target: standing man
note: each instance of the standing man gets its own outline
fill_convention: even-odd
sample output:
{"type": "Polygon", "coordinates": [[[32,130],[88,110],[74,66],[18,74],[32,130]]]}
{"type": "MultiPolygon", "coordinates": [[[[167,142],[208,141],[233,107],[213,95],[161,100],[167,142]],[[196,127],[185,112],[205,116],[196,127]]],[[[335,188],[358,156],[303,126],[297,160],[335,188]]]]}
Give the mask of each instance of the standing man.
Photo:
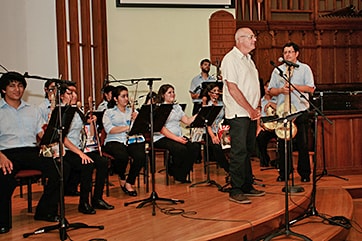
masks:
{"type": "MultiPolygon", "coordinates": [[[[291,67],[291,75],[289,79],[293,85],[290,89],[288,84],[279,74],[279,70],[275,68],[272,73],[269,87],[271,95],[277,96],[277,111],[289,94],[289,89],[291,90],[290,97],[291,105],[295,107],[296,112],[301,112],[302,114],[296,118],[294,122],[297,128],[296,140],[298,153],[298,166],[297,170],[302,182],[310,182],[311,169],[310,165],[308,145],[308,112],[309,104],[307,100],[303,99],[297,91],[298,90],[309,100],[309,93],[313,93],[315,89],[313,74],[310,68],[307,64],[302,63],[297,59],[299,55],[299,46],[293,42],[289,42],[283,46],[283,58],[288,61],[294,63],[296,67],[291,67]]],[[[284,140],[280,139],[279,147],[280,167],[279,176],[276,181],[285,181],[285,165],[284,140]]],[[[288,67],[285,63],[278,67],[286,74],[289,74],[288,67]]],[[[289,153],[288,162],[288,175],[291,171],[291,153],[289,153]]]]}
{"type": "Polygon", "coordinates": [[[256,36],[250,28],[241,28],[236,31],[235,38],[236,43],[233,49],[224,56],[221,66],[221,72],[223,79],[223,99],[225,107],[225,116],[230,126],[231,149],[230,152],[230,166],[231,188],[229,195],[229,200],[242,204],[252,203],[248,196],[263,196],[266,192],[257,190],[253,186],[253,177],[250,157],[255,147],[257,120],[261,116],[259,107],[260,99],[260,87],[258,73],[249,53],[255,48],[256,36]]]}
{"type": "Polygon", "coordinates": [[[11,225],[11,198],[17,183],[14,176],[21,170],[32,169],[41,170],[43,175],[47,178],[47,182],[44,188],[44,192],[37,206],[34,219],[55,222],[59,221],[58,210],[58,204],[60,192],[59,174],[52,158],[39,157],[39,149],[36,145],[37,139],[43,136],[42,126],[44,122],[37,108],[21,100],[27,85],[24,77],[20,74],[16,72],[7,72],[1,76],[0,81],[1,100],[0,101],[0,195],[0,234],[9,232],[11,225]]]}
{"type": "Polygon", "coordinates": [[[189,90],[192,100],[193,104],[193,108],[192,115],[194,115],[198,112],[202,105],[202,100],[200,95],[201,93],[202,87],[202,83],[207,81],[212,82],[217,81],[214,77],[209,75],[210,68],[211,62],[209,59],[202,59],[200,63],[201,73],[194,77],[191,82],[190,90],[189,90]]]}

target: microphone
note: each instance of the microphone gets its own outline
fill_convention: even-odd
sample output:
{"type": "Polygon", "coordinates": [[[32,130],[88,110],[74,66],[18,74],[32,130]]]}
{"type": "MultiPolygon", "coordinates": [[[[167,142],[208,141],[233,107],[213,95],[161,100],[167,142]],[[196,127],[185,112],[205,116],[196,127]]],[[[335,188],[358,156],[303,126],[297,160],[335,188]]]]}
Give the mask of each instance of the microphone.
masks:
{"type": "Polygon", "coordinates": [[[279,71],[279,75],[282,76],[283,76],[283,72],[278,66],[277,67],[273,61],[270,61],[270,64],[279,71]]]}
{"type": "Polygon", "coordinates": [[[286,65],[291,66],[298,68],[299,66],[299,65],[290,61],[283,59],[285,58],[279,57],[278,61],[281,63],[285,63],[286,65]]]}

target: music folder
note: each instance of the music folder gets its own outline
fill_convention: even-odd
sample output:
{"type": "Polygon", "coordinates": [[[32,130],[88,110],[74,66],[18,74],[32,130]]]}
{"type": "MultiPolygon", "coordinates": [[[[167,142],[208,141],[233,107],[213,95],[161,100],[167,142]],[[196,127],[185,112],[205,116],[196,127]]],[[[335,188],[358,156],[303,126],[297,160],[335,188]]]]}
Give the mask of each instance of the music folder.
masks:
{"type": "Polygon", "coordinates": [[[190,126],[191,128],[200,127],[205,127],[205,123],[207,123],[207,126],[211,126],[218,115],[222,108],[222,106],[203,106],[199,111],[195,119],[191,124],[190,126]]]}
{"type": "Polygon", "coordinates": [[[60,141],[59,138],[58,129],[61,128],[62,130],[62,134],[63,140],[61,141],[64,141],[64,137],[68,134],[70,126],[76,111],[76,107],[72,107],[68,105],[61,107],[61,115],[62,127],[59,126],[59,112],[58,108],[55,108],[52,112],[51,117],[40,143],[40,146],[45,145],[49,145],[60,141]]]}
{"type": "MultiPolygon", "coordinates": [[[[130,137],[132,135],[149,133],[150,131],[150,113],[151,107],[148,103],[147,105],[142,105],[142,106],[137,116],[129,133],[130,137]]],[[[152,105],[153,109],[153,131],[156,132],[160,132],[166,121],[170,113],[173,108],[173,104],[154,104],[152,105]]]]}

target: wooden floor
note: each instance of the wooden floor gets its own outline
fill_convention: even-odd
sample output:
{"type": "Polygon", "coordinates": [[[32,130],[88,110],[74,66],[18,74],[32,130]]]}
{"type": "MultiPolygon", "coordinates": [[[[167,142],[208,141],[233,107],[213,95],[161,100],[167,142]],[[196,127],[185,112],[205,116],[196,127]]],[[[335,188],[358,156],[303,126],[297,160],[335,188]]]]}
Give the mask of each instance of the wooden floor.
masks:
{"type": "MultiPolygon", "coordinates": [[[[155,192],[159,197],[184,200],[184,203],[173,205],[160,201],[154,206],[149,203],[142,208],[136,208],[137,204],[133,204],[125,207],[124,203],[151,197],[151,193],[147,193],[141,178],[141,186],[138,190],[140,196],[134,197],[126,196],[121,190],[116,176],[111,176],[111,182],[116,185],[111,187],[110,196],[104,198],[116,207],[113,211],[98,210],[96,215],[84,215],[77,211],[78,197],[65,197],[66,219],[71,223],[81,222],[91,225],[103,225],[105,230],[89,229],[67,230],[70,240],[151,240],[256,240],[276,230],[285,223],[285,195],[282,191],[283,183],[276,182],[277,173],[276,169],[260,171],[259,163],[256,159],[253,163],[254,174],[265,187],[255,186],[259,189],[265,190],[267,194],[263,197],[252,198],[252,204],[243,205],[228,201],[228,193],[221,192],[213,185],[198,185],[192,188],[187,184],[175,184],[171,181],[170,185],[166,186],[164,173],[157,173],[155,180],[155,192]],[[155,216],[151,214],[155,206],[155,216]]],[[[353,214],[353,204],[362,207],[359,202],[354,203],[346,188],[362,187],[362,175],[345,176],[350,180],[346,181],[338,178],[327,176],[322,177],[317,183],[317,193],[314,207],[318,214],[329,217],[334,216],[344,216],[352,220],[353,214]]],[[[323,218],[314,215],[290,226],[290,230],[308,237],[312,240],[362,240],[362,233],[355,232],[347,237],[349,231],[341,227],[324,223],[323,218]]],[[[26,194],[23,199],[19,197],[18,187],[13,195],[13,227],[9,233],[0,235],[0,240],[24,240],[23,234],[32,232],[38,228],[55,224],[41,221],[33,221],[33,213],[27,213],[26,194]]],[[[288,200],[291,220],[303,214],[309,205],[312,191],[312,183],[301,183],[298,175],[295,179],[295,184],[305,188],[304,192],[289,195],[288,200]]],[[[59,240],[59,229],[46,233],[29,236],[26,240],[59,240]]],[[[210,178],[223,186],[225,182],[225,175],[222,169],[210,166],[210,178]]],[[[191,176],[194,183],[207,179],[203,172],[203,164],[195,164],[195,169],[191,176]]],[[[33,188],[34,208],[41,195],[42,187],[34,183],[33,188]]],[[[277,237],[272,240],[302,240],[291,235],[277,237]]],[[[162,168],[162,160],[157,158],[157,165],[158,169],[162,168]]]]}

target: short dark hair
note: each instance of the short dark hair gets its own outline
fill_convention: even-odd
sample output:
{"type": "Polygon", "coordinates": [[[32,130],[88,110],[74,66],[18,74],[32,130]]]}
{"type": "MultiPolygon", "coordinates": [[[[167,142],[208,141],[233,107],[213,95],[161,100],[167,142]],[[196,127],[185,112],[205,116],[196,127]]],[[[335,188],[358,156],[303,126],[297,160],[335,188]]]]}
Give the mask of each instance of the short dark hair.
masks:
{"type": "Polygon", "coordinates": [[[208,59],[203,59],[202,61],[201,59],[200,66],[201,66],[206,62],[210,64],[211,64],[211,61],[208,59]]]}
{"type": "Polygon", "coordinates": [[[24,76],[17,72],[10,71],[10,72],[5,73],[1,76],[0,81],[0,83],[1,97],[4,98],[5,94],[3,91],[5,91],[7,86],[11,83],[14,82],[19,82],[24,86],[24,90],[26,88],[27,84],[26,80],[25,80],[24,76]]]}
{"type": "Polygon", "coordinates": [[[299,47],[296,43],[292,42],[289,42],[287,43],[283,46],[282,51],[284,51],[284,48],[287,47],[293,47],[293,48],[295,52],[299,52],[299,47]]]}

